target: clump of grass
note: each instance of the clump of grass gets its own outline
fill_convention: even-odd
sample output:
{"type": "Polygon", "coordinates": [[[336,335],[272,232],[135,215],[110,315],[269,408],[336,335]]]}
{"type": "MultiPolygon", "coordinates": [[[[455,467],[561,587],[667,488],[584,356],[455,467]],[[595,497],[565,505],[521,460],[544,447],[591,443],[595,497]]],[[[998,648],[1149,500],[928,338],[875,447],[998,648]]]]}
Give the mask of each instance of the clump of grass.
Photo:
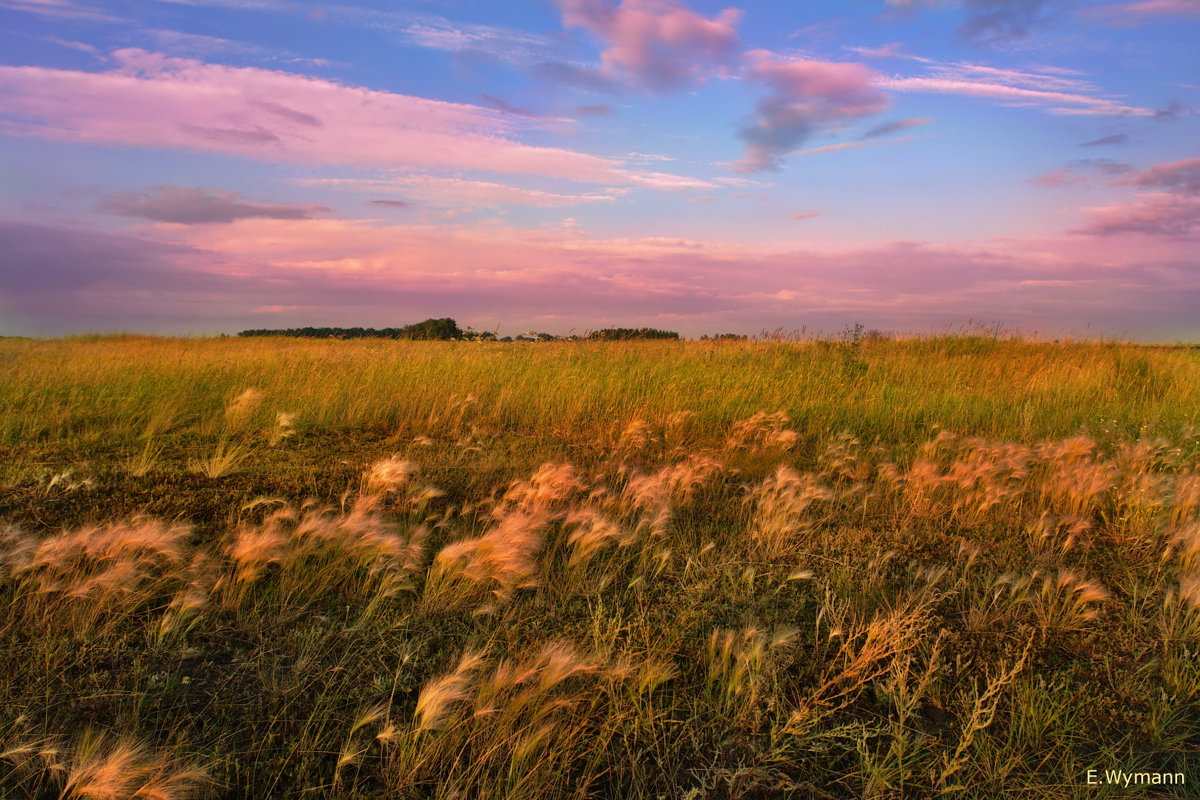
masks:
{"type": "Polygon", "coordinates": [[[516,590],[537,586],[538,554],[543,542],[543,529],[549,520],[544,513],[529,513],[513,510],[502,514],[485,534],[453,542],[443,547],[435,556],[425,583],[422,604],[428,610],[455,610],[475,606],[477,612],[491,611],[511,598],[516,590]]]}
{"type": "Polygon", "coordinates": [[[0,759],[9,763],[13,772],[6,778],[0,778],[0,787],[7,785],[14,790],[27,789],[29,797],[43,796],[43,792],[56,792],[60,800],[119,800],[125,798],[153,798],[157,800],[185,800],[208,794],[212,782],[204,769],[186,764],[169,752],[154,750],[130,738],[87,729],[67,745],[58,737],[31,738],[5,743],[0,759]]]}
{"type": "Polygon", "coordinates": [[[234,474],[249,457],[252,453],[252,449],[247,445],[231,441],[225,438],[220,438],[217,443],[213,453],[207,457],[195,459],[189,462],[189,467],[194,471],[211,479],[215,479],[234,474]]]}
{"type": "Polygon", "coordinates": [[[125,462],[126,471],[133,477],[144,477],[159,465],[162,452],[162,445],[156,444],[152,438],[147,437],[141,451],[136,455],[129,457],[125,462]]]}
{"type": "Polygon", "coordinates": [[[383,515],[375,499],[363,496],[345,513],[309,502],[297,508],[285,503],[270,513],[258,524],[242,524],[224,551],[232,566],[231,602],[240,602],[256,586],[270,581],[278,603],[293,615],[329,596],[354,598],[374,604],[412,586],[411,578],[423,561],[427,529],[420,525],[407,528],[383,515]]]}
{"type": "Polygon", "coordinates": [[[778,560],[794,550],[797,538],[812,531],[817,521],[809,510],[817,503],[830,500],[834,494],[813,475],[800,473],[782,464],[774,473],[755,488],[749,498],[755,509],[751,540],[766,560],[778,560]]]}
{"type": "MultiPolygon", "coordinates": [[[[551,641],[527,655],[490,662],[478,653],[465,653],[453,671],[427,683],[420,692],[412,723],[404,729],[391,729],[382,740],[386,759],[384,769],[392,792],[433,791],[435,797],[466,796],[482,798],[549,798],[584,793],[604,774],[595,750],[618,732],[614,727],[598,728],[609,691],[606,686],[625,678],[628,672],[608,668],[564,641],[551,641]]],[[[617,721],[608,717],[608,727],[617,721]]]]}
{"type": "Polygon", "coordinates": [[[186,544],[192,533],[191,527],[142,517],[127,521],[64,532],[39,540],[10,527],[5,534],[0,562],[17,588],[16,606],[26,623],[49,627],[61,625],[82,635],[101,623],[113,625],[156,600],[178,580],[178,568],[185,558],[186,544]]]}

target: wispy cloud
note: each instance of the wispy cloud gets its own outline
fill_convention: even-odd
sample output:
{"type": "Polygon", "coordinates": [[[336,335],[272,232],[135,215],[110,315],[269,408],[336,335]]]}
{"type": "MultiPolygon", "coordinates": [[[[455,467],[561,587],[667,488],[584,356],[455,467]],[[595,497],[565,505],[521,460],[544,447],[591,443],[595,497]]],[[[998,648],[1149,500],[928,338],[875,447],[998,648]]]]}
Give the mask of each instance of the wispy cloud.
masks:
{"type": "Polygon", "coordinates": [[[379,193],[385,191],[395,191],[405,196],[419,198],[425,205],[472,208],[517,205],[551,208],[598,202],[612,202],[621,194],[621,190],[611,190],[602,193],[566,194],[518,187],[492,182],[431,175],[399,175],[391,177],[363,178],[300,179],[295,181],[298,185],[323,186],[353,191],[379,193]]]}
{"type": "Polygon", "coordinates": [[[1101,19],[1119,25],[1135,25],[1159,19],[1168,19],[1172,17],[1200,17],[1200,4],[1194,0],[1140,0],[1136,2],[1116,3],[1092,8],[1085,11],[1086,16],[1101,19]]]}
{"type": "Polygon", "coordinates": [[[698,188],[712,185],[699,179],[629,169],[617,160],[559,148],[526,145],[516,140],[515,118],[492,109],[347,86],[331,81],[277,71],[217,65],[130,49],[115,52],[116,69],[98,73],[30,67],[0,66],[0,98],[7,112],[0,129],[7,133],[59,140],[113,145],[187,149],[223,153],[261,160],[322,164],[398,165],[414,169],[437,167],[539,175],[612,185],[636,185],[667,189],[698,188]]]}
{"type": "Polygon", "coordinates": [[[874,80],[877,87],[892,91],[949,94],[984,98],[1009,103],[1024,104],[1041,108],[1051,114],[1070,115],[1154,116],[1154,110],[1126,104],[1120,100],[1093,94],[1035,88],[992,80],[971,79],[950,73],[935,73],[930,75],[910,77],[882,76],[874,80]]]}
{"type": "Polygon", "coordinates": [[[1114,134],[1085,142],[1079,144],[1080,147],[1094,147],[1126,144],[1129,140],[1128,134],[1114,134]]]}
{"type": "Polygon", "coordinates": [[[876,138],[890,135],[928,124],[932,121],[930,118],[912,118],[885,123],[871,128],[862,134],[861,138],[866,139],[876,138]]]}
{"type": "Polygon", "coordinates": [[[20,11],[43,16],[64,19],[75,19],[108,22],[122,22],[122,18],[94,6],[75,2],[71,0],[0,0],[0,9],[20,11]]]}
{"type": "Polygon", "coordinates": [[[97,204],[97,210],[114,215],[143,218],[153,221],[191,225],[196,224],[230,223],[240,219],[266,218],[273,219],[310,219],[317,214],[331,211],[327,207],[316,205],[299,206],[286,204],[278,205],[248,203],[242,195],[226,191],[211,192],[194,188],[171,186],[158,186],[142,192],[125,192],[106,195],[97,204]]]}

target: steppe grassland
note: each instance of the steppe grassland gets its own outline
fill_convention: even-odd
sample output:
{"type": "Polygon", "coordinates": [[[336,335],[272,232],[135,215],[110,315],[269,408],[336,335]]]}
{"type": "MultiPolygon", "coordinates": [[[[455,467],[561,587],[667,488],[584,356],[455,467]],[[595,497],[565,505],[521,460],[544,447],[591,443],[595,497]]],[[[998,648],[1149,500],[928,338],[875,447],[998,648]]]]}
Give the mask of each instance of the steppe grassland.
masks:
{"type": "Polygon", "coordinates": [[[895,341],[479,344],[113,337],[0,343],[0,604],[0,790],[14,797],[927,797],[1187,796],[1200,781],[1193,759],[1200,738],[1200,351],[1107,344],[1031,342],[967,336],[895,341]],[[1088,769],[1186,775],[1184,786],[1087,786],[1088,769]]]}

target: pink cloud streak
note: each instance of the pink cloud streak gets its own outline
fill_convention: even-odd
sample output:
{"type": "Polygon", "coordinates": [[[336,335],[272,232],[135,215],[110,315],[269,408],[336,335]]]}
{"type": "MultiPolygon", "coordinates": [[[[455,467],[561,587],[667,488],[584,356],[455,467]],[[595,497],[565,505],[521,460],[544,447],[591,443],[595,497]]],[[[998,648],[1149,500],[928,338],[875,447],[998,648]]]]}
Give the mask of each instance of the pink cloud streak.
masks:
{"type": "Polygon", "coordinates": [[[267,161],[465,169],[545,176],[612,185],[637,185],[668,189],[703,187],[708,183],[685,177],[627,169],[621,161],[558,148],[525,145],[511,138],[515,128],[512,117],[491,109],[360,88],[284,72],[209,64],[130,49],[114,52],[117,69],[96,73],[33,67],[0,66],[0,100],[10,121],[0,124],[0,132],[105,145],[174,148],[215,152],[267,161]]]}
{"type": "Polygon", "coordinates": [[[875,81],[875,85],[882,89],[901,92],[924,92],[973,96],[1005,101],[1026,102],[1049,106],[1050,113],[1067,114],[1145,116],[1154,116],[1153,110],[1130,106],[1111,99],[1079,93],[1030,88],[980,80],[966,80],[958,78],[930,76],[926,77],[890,77],[880,76],[875,81]]]}

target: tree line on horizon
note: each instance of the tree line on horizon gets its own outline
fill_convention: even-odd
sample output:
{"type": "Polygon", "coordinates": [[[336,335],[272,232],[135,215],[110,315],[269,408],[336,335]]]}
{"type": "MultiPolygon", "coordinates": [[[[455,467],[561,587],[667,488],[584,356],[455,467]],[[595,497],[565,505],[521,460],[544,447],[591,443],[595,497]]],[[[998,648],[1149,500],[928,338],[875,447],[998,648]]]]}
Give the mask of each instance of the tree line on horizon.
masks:
{"type": "MultiPolygon", "coordinates": [[[[430,341],[434,340],[443,341],[578,341],[677,340],[681,338],[678,332],[646,327],[638,328],[608,328],[590,331],[583,335],[558,336],[543,332],[530,331],[514,336],[499,337],[493,331],[477,331],[469,327],[461,328],[453,318],[431,318],[420,322],[401,327],[375,328],[353,327],[307,327],[280,329],[251,329],[240,331],[237,335],[241,337],[287,337],[348,339],[373,338],[430,341]]],[[[746,339],[744,335],[728,333],[701,337],[705,339],[746,339]]]]}

